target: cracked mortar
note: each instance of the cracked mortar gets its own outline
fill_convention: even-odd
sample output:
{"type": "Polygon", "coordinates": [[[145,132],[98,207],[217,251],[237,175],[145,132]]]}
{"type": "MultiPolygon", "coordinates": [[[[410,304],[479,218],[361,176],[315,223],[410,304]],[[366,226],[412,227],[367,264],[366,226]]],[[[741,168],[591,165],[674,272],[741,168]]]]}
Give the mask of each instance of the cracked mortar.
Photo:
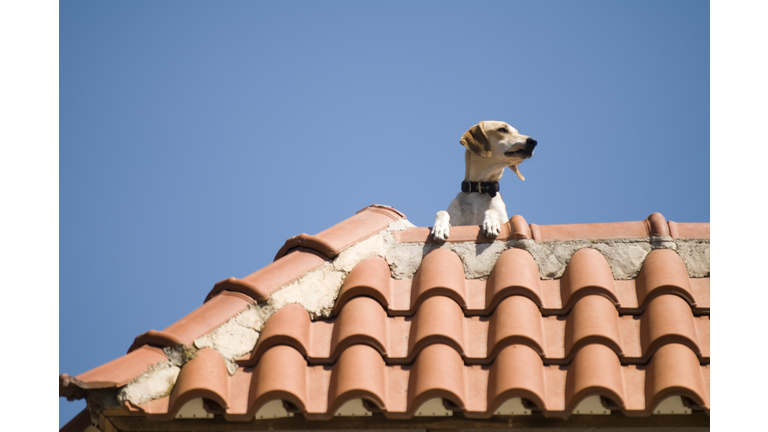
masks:
{"type": "Polygon", "coordinates": [[[141,404],[170,395],[180,371],[180,367],[173,364],[170,362],[162,362],[152,366],[138,377],[133,380],[127,385],[121,388],[116,396],[118,404],[122,404],[125,401],[129,401],[134,404],[141,404]]]}
{"type": "Polygon", "coordinates": [[[436,244],[416,243],[395,244],[387,253],[386,258],[394,279],[412,279],[420,266],[424,256],[435,249],[446,249],[454,251],[462,261],[467,279],[485,279],[489,277],[499,255],[506,249],[515,248],[527,250],[533,257],[538,267],[541,279],[556,279],[562,277],[568,263],[575,252],[583,248],[598,249],[605,257],[616,280],[628,280],[636,278],[648,253],[654,249],[668,249],[677,250],[688,270],[690,277],[709,277],[709,240],[680,240],[674,241],[669,237],[655,237],[642,239],[619,239],[568,241],[558,241],[538,243],[531,239],[503,241],[477,244],[473,242],[436,244]]]}
{"type": "MultiPolygon", "coordinates": [[[[306,309],[312,320],[329,316],[334,305],[340,289],[348,273],[360,262],[373,256],[385,257],[386,253],[397,244],[391,232],[415,227],[407,219],[400,219],[389,224],[386,229],[345,249],[334,258],[273,293],[268,301],[256,305],[252,305],[213,331],[195,340],[191,349],[182,356],[186,360],[193,358],[197,350],[207,347],[213,347],[224,359],[231,376],[237,369],[236,359],[252,351],[258,339],[259,333],[267,319],[284,306],[291,304],[299,304],[306,309]]],[[[178,376],[180,368],[169,363],[167,368],[151,368],[119,391],[117,397],[119,404],[126,400],[136,404],[140,404],[169,395],[178,376]]]]}
{"type": "MultiPolygon", "coordinates": [[[[676,249],[688,269],[690,277],[709,277],[709,240],[674,240],[668,236],[640,239],[561,241],[538,243],[533,240],[512,240],[478,244],[473,242],[433,244],[417,243],[400,243],[394,240],[393,232],[414,227],[406,218],[391,223],[384,230],[343,250],[339,255],[276,291],[266,302],[250,306],[215,330],[195,340],[191,349],[175,358],[192,359],[199,348],[212,347],[224,358],[230,376],[237,370],[236,359],[251,352],[267,319],[284,306],[298,303],[306,309],[312,320],[329,317],[339,292],[349,272],[360,262],[375,255],[386,259],[394,279],[412,279],[425,255],[436,248],[453,250],[462,261],[467,279],[488,279],[499,255],[508,248],[520,248],[530,252],[538,266],[542,280],[561,278],[568,263],[576,251],[583,248],[594,248],[604,254],[616,280],[632,279],[637,276],[648,253],[654,249],[676,249]]],[[[125,400],[138,404],[169,395],[182,365],[177,361],[147,371],[119,391],[117,398],[120,403],[125,400]]]]}

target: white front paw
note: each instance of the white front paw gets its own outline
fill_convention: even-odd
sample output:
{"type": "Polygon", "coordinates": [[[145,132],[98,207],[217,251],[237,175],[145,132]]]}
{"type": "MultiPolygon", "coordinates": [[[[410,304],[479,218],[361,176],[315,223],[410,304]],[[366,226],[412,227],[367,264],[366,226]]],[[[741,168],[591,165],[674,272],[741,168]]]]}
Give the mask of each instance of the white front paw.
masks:
{"type": "Polygon", "coordinates": [[[486,237],[491,238],[496,238],[500,234],[501,228],[499,221],[495,218],[485,218],[483,225],[483,232],[486,237]]]}
{"type": "Polygon", "coordinates": [[[432,235],[434,240],[440,242],[444,242],[448,238],[450,225],[448,223],[440,222],[435,224],[432,231],[432,235]]]}
{"type": "Polygon", "coordinates": [[[450,225],[449,221],[450,219],[447,212],[443,211],[437,213],[435,224],[432,230],[432,236],[435,241],[440,242],[444,242],[448,238],[450,225]]]}

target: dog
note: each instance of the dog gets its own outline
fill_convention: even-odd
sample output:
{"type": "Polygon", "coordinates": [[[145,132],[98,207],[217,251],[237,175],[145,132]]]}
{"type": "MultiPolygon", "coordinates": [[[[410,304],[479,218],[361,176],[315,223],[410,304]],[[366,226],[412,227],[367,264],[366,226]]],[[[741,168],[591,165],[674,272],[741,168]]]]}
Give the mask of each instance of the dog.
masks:
{"type": "Polygon", "coordinates": [[[432,233],[433,240],[443,243],[449,236],[450,225],[482,225],[483,234],[489,238],[495,238],[500,234],[502,224],[508,221],[506,207],[499,192],[498,182],[507,166],[522,180],[526,180],[517,166],[524,161],[532,157],[537,143],[535,139],[521,134],[507,123],[498,121],[482,121],[463,134],[460,142],[465,148],[465,176],[462,185],[462,190],[450,204],[447,211],[438,211],[432,233]]]}

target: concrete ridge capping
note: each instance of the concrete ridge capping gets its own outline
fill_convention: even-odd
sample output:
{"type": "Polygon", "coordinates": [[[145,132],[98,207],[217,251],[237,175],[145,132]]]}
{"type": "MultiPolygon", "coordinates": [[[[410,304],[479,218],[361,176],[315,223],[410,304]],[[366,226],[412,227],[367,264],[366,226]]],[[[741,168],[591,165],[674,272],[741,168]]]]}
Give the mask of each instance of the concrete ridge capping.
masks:
{"type": "MultiPolygon", "coordinates": [[[[439,343],[427,346],[416,357],[410,367],[387,365],[378,351],[368,345],[358,344],[347,347],[333,366],[320,367],[309,365],[301,353],[288,345],[277,345],[266,351],[255,368],[240,369],[232,376],[203,377],[185,385],[189,390],[175,388],[170,395],[138,406],[127,403],[130,410],[151,420],[171,420],[181,407],[179,401],[206,394],[220,406],[224,419],[230,421],[252,421],[260,408],[275,399],[289,402],[308,420],[329,420],[341,406],[355,398],[366,399],[388,419],[410,419],[424,402],[433,398],[446,399],[467,418],[491,418],[499,406],[514,396],[530,400],[547,418],[570,417],[580,402],[593,395],[609,398],[608,405],[630,417],[646,417],[652,415],[655,408],[669,396],[682,396],[691,400],[695,406],[709,413],[709,365],[700,365],[695,353],[687,346],[673,342],[660,347],[645,367],[622,365],[613,349],[598,343],[589,344],[580,348],[569,365],[554,367],[544,365],[539,354],[527,345],[513,344],[502,349],[494,362],[485,367],[466,365],[458,352],[449,345],[439,343]]],[[[210,367],[218,360],[211,356],[210,367]]],[[[202,369],[203,363],[194,366],[202,369]]]]}

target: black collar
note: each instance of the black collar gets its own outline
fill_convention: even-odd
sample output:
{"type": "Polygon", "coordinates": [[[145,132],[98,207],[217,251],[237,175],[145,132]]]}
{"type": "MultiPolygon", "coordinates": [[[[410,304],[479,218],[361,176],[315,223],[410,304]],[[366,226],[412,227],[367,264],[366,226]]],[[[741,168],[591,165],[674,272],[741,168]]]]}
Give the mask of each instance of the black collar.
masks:
{"type": "Polygon", "coordinates": [[[467,193],[477,192],[478,193],[485,193],[491,196],[491,197],[495,197],[499,189],[499,181],[478,182],[468,181],[463,181],[461,187],[462,192],[467,193]]]}

